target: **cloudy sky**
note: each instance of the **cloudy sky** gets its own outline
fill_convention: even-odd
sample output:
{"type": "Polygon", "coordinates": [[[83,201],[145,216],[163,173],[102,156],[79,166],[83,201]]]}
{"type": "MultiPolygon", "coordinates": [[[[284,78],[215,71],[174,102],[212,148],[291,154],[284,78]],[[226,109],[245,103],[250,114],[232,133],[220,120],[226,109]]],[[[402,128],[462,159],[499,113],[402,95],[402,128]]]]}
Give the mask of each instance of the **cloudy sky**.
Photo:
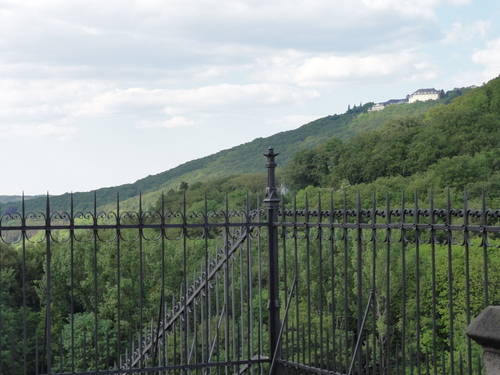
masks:
{"type": "Polygon", "coordinates": [[[291,129],[318,118],[345,111],[349,105],[404,97],[420,88],[444,89],[481,84],[500,74],[500,2],[496,0],[139,0],[0,0],[0,140],[1,160],[0,195],[60,193],[71,191],[85,191],[133,182],[140,178],[167,170],[185,162],[262,137],[291,129]]]}

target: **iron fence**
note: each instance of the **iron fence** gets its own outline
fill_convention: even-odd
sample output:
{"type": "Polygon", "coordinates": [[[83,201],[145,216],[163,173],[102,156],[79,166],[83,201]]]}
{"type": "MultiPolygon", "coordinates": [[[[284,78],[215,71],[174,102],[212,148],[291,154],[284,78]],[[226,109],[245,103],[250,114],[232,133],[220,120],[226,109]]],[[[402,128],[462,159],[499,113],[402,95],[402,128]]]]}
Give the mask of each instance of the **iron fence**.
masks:
{"type": "Polygon", "coordinates": [[[123,212],[118,198],[114,212],[99,212],[95,203],[93,212],[75,212],[71,201],[67,212],[52,212],[48,196],[45,212],[26,212],[24,201],[19,211],[0,215],[0,350],[0,374],[16,374],[235,373],[401,374],[481,374],[480,349],[465,336],[464,328],[485,306],[500,303],[499,210],[488,209],[485,196],[470,203],[465,192],[462,198],[410,195],[365,197],[320,190],[279,198],[275,179],[276,155],[271,148],[267,154],[268,182],[265,197],[231,207],[228,198],[214,209],[206,198],[193,208],[184,203],[181,210],[168,210],[163,195],[155,208],[123,212]]]}

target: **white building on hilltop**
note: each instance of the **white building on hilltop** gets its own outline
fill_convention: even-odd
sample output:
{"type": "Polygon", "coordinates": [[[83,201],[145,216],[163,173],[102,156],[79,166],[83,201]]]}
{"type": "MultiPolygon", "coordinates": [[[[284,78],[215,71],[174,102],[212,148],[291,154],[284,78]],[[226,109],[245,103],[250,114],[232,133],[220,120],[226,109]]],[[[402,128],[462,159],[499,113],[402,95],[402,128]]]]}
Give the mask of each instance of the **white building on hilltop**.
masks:
{"type": "Polygon", "coordinates": [[[405,99],[392,99],[385,102],[378,103],[374,105],[368,109],[369,112],[382,110],[386,107],[390,105],[399,104],[414,103],[418,101],[437,100],[440,98],[440,92],[432,87],[427,89],[420,89],[416,91],[411,95],[407,95],[405,99]]]}
{"type": "Polygon", "coordinates": [[[433,88],[428,88],[430,89],[420,89],[416,91],[412,94],[408,96],[408,103],[413,103],[419,101],[435,100],[439,99],[439,91],[438,91],[433,88]]]}
{"type": "Polygon", "coordinates": [[[376,111],[383,110],[386,106],[390,105],[399,104],[405,104],[407,103],[407,99],[392,99],[386,102],[378,103],[369,108],[368,111],[376,111]]]}

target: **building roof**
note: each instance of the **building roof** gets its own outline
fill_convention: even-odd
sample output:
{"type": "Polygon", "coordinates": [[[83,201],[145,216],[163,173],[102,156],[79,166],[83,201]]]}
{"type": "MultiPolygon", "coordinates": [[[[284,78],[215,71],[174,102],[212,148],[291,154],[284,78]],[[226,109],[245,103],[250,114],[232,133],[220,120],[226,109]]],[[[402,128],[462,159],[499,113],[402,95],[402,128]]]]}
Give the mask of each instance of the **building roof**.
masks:
{"type": "Polygon", "coordinates": [[[406,103],[407,101],[406,97],[405,99],[391,99],[387,101],[384,103],[382,104],[386,105],[397,104],[406,103]]]}
{"type": "Polygon", "coordinates": [[[420,89],[414,92],[412,95],[420,95],[435,94],[439,94],[439,93],[436,89],[432,88],[428,88],[424,89],[420,89]]]}

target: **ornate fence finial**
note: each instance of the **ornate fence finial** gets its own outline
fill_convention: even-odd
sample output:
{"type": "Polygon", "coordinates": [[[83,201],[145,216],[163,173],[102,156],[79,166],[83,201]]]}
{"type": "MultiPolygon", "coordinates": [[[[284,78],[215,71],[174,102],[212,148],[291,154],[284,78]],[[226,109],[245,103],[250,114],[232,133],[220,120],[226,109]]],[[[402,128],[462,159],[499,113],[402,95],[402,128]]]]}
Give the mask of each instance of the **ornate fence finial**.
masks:
{"type": "MultiPolygon", "coordinates": [[[[278,208],[280,200],[277,194],[275,175],[275,170],[276,166],[275,157],[279,154],[275,154],[273,148],[269,147],[267,154],[263,154],[269,159],[266,165],[268,169],[268,182],[266,190],[266,196],[264,200],[267,212],[268,230],[268,287],[269,337],[269,349],[272,358],[280,358],[281,354],[280,331],[281,324],[280,319],[279,286],[279,271],[278,248],[278,230],[275,224],[278,217],[278,208]]],[[[269,374],[272,375],[282,375],[281,365],[273,361],[269,374]]]]}
{"type": "Polygon", "coordinates": [[[280,154],[275,154],[273,147],[268,147],[268,153],[263,155],[268,158],[268,162],[265,164],[268,169],[268,181],[266,191],[266,198],[263,200],[266,202],[275,201],[279,201],[279,196],[278,198],[277,192],[275,174],[275,169],[277,165],[275,161],[275,157],[280,154]]]}

